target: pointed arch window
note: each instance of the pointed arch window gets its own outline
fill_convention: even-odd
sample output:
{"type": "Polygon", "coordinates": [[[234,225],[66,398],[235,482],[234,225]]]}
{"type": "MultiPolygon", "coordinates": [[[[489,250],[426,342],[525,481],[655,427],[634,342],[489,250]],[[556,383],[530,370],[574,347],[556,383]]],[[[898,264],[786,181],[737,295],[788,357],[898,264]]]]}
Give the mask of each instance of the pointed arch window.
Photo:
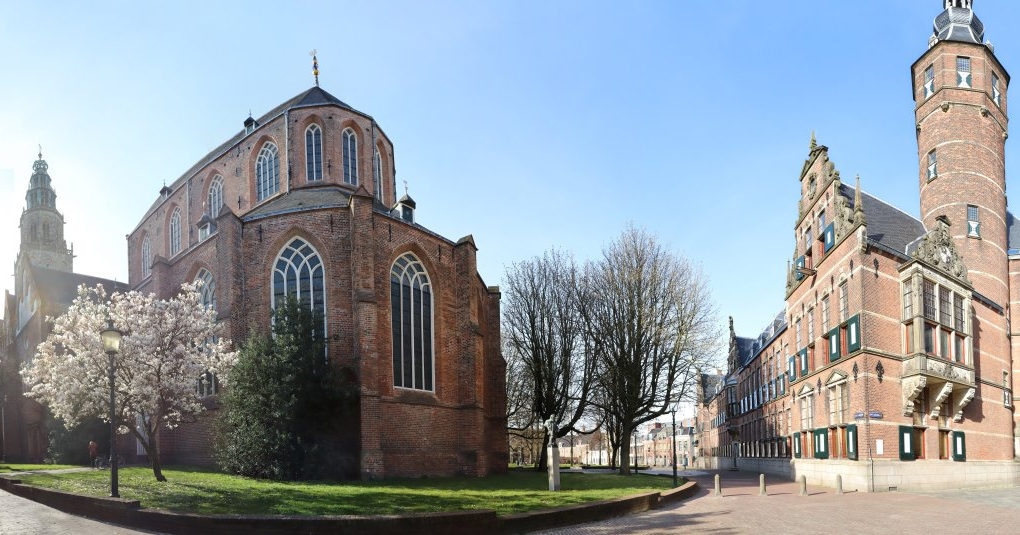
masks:
{"type": "Polygon", "coordinates": [[[195,280],[202,283],[199,289],[200,302],[208,308],[216,309],[216,305],[215,288],[216,290],[215,280],[211,272],[203,268],[198,273],[195,280]]]}
{"type": "Polygon", "coordinates": [[[171,217],[170,222],[168,236],[169,234],[169,254],[171,257],[177,254],[181,249],[181,210],[178,206],[174,211],[171,217]]]}
{"type": "Polygon", "coordinates": [[[295,238],[280,251],[273,268],[272,308],[274,308],[288,296],[292,296],[312,310],[323,322],[323,331],[325,335],[325,318],[324,267],[320,256],[314,248],[301,238],[295,238]]]}
{"type": "Polygon", "coordinates": [[[397,259],[391,269],[391,313],[394,387],[434,391],[433,326],[433,303],[430,280],[426,271],[421,263],[413,254],[407,253],[397,259]]]}
{"type": "Polygon", "coordinates": [[[382,199],[382,168],[381,155],[379,150],[375,147],[373,157],[373,167],[374,193],[376,198],[381,201],[382,199]]]}
{"type": "Polygon", "coordinates": [[[322,180],[322,129],[316,124],[312,124],[305,131],[306,163],[307,181],[313,181],[322,180]]]}
{"type": "Polygon", "coordinates": [[[144,278],[149,276],[151,272],[152,258],[151,243],[147,235],[143,240],[141,247],[141,259],[142,277],[144,278]]]}
{"type": "Polygon", "coordinates": [[[358,185],[357,142],[356,135],[352,129],[348,128],[342,132],[342,146],[343,172],[344,182],[353,185],[358,185]]]}
{"type": "Polygon", "coordinates": [[[259,202],[277,193],[279,186],[279,166],[278,149],[274,143],[267,143],[260,151],[256,160],[256,195],[259,202]]]}
{"type": "Polygon", "coordinates": [[[211,218],[215,218],[218,214],[223,204],[223,179],[221,175],[215,175],[210,185],[207,200],[207,213],[211,218]]]}

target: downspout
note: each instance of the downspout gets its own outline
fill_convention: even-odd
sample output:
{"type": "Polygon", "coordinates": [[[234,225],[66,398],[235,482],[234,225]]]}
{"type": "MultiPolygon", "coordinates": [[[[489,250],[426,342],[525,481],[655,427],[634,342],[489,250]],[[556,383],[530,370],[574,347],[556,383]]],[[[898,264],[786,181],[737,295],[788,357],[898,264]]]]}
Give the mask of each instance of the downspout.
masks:
{"type": "Polygon", "coordinates": [[[289,108],[285,112],[285,152],[287,159],[287,164],[286,168],[287,176],[286,185],[288,194],[291,188],[292,162],[290,150],[290,133],[289,108]]]}

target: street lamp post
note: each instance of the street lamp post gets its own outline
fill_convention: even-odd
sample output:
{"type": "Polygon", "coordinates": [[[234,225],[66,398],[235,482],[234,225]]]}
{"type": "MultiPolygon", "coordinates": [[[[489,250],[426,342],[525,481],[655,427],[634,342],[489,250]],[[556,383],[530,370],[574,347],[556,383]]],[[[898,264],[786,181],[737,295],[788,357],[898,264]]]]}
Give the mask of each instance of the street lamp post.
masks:
{"type": "Polygon", "coordinates": [[[108,371],[110,390],[109,412],[110,424],[110,497],[119,498],[118,479],[118,461],[116,447],[116,434],[117,428],[116,417],[115,364],[115,356],[119,353],[121,340],[123,333],[114,327],[112,319],[107,318],[107,328],[100,332],[103,348],[109,358],[108,371]]]}
{"type": "Polygon", "coordinates": [[[676,427],[676,406],[674,405],[672,412],[672,438],[673,460],[672,464],[673,474],[673,486],[674,488],[678,486],[677,463],[676,427]]]}

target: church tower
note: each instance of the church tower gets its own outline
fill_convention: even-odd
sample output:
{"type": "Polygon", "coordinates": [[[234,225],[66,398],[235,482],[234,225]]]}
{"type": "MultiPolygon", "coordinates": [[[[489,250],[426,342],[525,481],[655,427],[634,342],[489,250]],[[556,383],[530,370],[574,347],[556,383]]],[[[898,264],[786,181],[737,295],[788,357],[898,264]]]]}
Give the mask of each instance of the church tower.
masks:
{"type": "Polygon", "coordinates": [[[1009,75],[995,56],[992,45],[984,41],[984,26],[973,11],[973,0],[944,0],[944,11],[934,19],[934,33],[929,39],[929,49],[912,65],[912,74],[918,150],[921,219],[928,230],[935,228],[937,217],[948,217],[953,243],[968,269],[967,276],[977,292],[1002,307],[1008,306],[1006,194],[1004,152],[1007,130],[1007,90],[1009,75]]]}
{"type": "Polygon", "coordinates": [[[56,194],[51,185],[51,179],[48,173],[48,165],[39,152],[39,159],[33,164],[33,172],[26,195],[26,207],[21,216],[20,222],[21,238],[20,248],[17,260],[16,272],[21,273],[26,263],[31,265],[69,273],[73,271],[73,251],[68,249],[64,236],[64,220],[62,214],[57,211],[55,202],[56,194]]]}

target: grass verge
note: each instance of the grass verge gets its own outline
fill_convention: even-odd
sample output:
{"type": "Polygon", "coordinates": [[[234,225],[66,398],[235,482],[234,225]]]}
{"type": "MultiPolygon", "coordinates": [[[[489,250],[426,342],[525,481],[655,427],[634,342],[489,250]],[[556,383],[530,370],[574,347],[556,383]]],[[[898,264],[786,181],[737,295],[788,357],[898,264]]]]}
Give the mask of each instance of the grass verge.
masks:
{"type": "MultiPolygon", "coordinates": [[[[396,479],[366,482],[276,482],[259,480],[182,467],[163,469],[168,481],[163,483],[156,482],[148,468],[132,467],[120,470],[119,487],[121,497],[140,500],[143,507],[204,514],[355,515],[396,514],[491,509],[500,514],[517,513],[607,499],[671,488],[671,478],[647,475],[585,474],[561,473],[561,492],[549,492],[546,474],[529,471],[479,478],[396,479]]],[[[109,495],[109,473],[97,470],[72,473],[26,475],[20,479],[29,484],[80,494],[99,496],[109,495]]]]}
{"type": "Polygon", "coordinates": [[[42,464],[0,464],[0,474],[5,473],[29,471],[42,470],[50,470],[74,468],[84,468],[83,466],[77,465],[42,464]]]}

